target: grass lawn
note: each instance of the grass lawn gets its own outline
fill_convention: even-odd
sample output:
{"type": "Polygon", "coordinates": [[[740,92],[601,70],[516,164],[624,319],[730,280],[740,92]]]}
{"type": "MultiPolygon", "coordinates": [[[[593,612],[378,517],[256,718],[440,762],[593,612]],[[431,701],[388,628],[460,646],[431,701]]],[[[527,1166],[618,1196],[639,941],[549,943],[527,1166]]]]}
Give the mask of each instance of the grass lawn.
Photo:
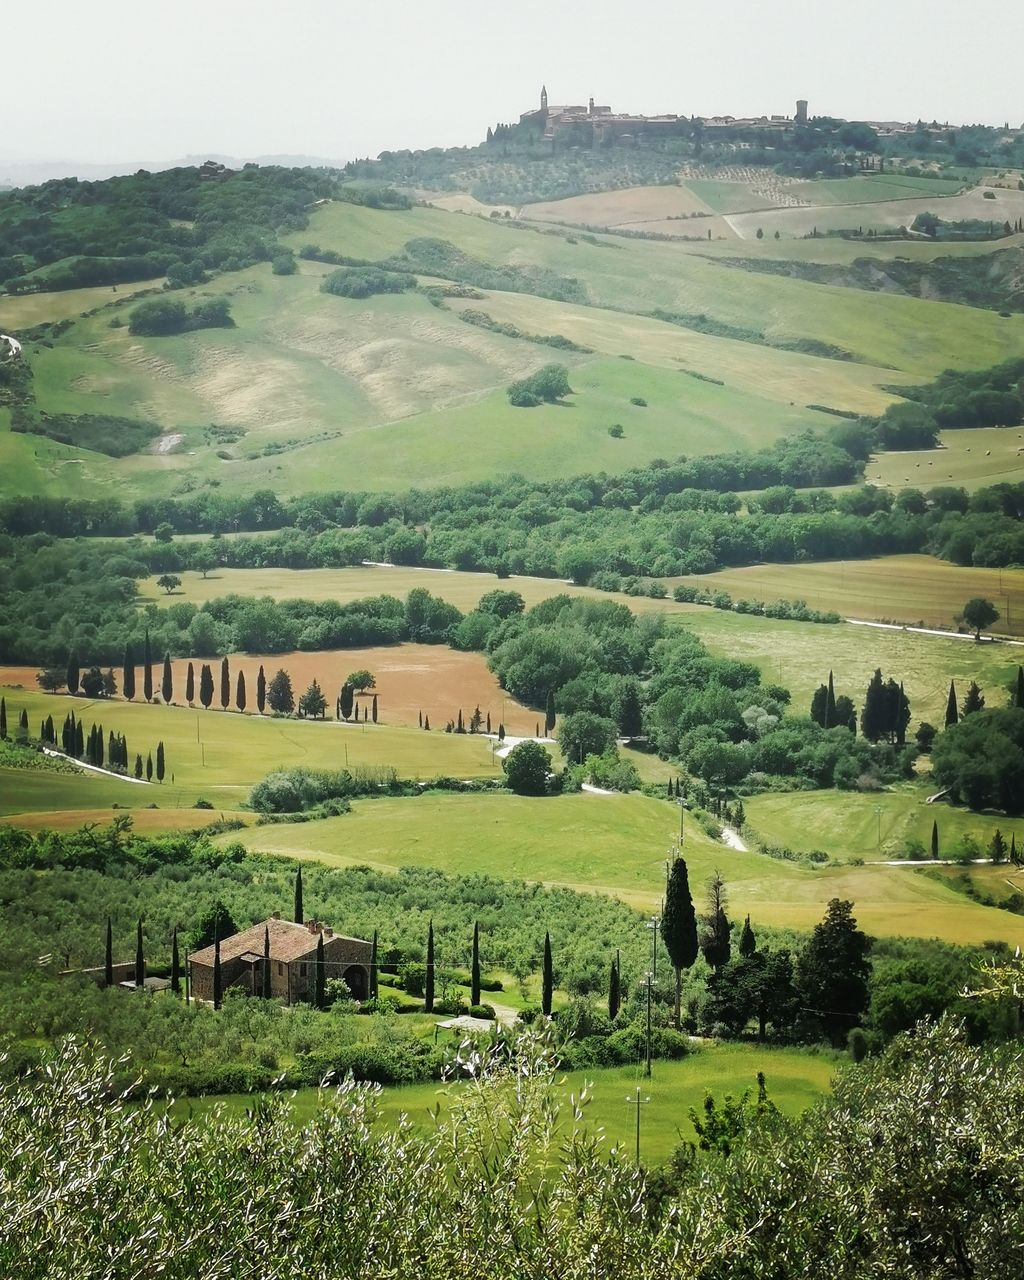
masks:
{"type": "Polygon", "coordinates": [[[791,691],[793,709],[802,714],[809,706],[813,693],[833,669],[837,691],[851,696],[859,707],[873,670],[880,667],[886,677],[902,680],[911,703],[911,733],[920,720],[941,727],[951,678],[962,693],[973,679],[986,691],[991,705],[999,705],[1019,663],[1024,659],[1024,650],[1012,645],[976,644],[965,638],[933,636],[845,624],[829,625],[767,620],[706,607],[673,624],[690,626],[713,652],[758,663],[768,681],[780,683],[791,691]]]}
{"type": "Polygon", "coordinates": [[[153,280],[118,284],[116,291],[110,286],[101,286],[0,297],[0,331],[14,333],[37,324],[78,317],[84,313],[147,289],[162,285],[162,276],[153,280]]]}
{"type": "MultiPolygon", "coordinates": [[[[643,911],[657,910],[662,898],[666,855],[678,830],[678,809],[671,803],[635,795],[598,796],[583,794],[543,800],[507,795],[473,796],[431,794],[408,800],[356,801],[352,814],[316,823],[258,828],[241,835],[249,849],[338,866],[368,864],[387,870],[407,865],[437,867],[451,874],[494,874],[614,895],[643,911]]],[[[978,905],[905,868],[840,866],[816,870],[757,854],[734,851],[708,838],[692,821],[687,823],[685,853],[695,896],[717,868],[726,878],[733,919],[750,913],[754,922],[808,930],[821,919],[832,897],[852,899],[859,923],[871,934],[946,938],[951,941],[980,942],[992,937],[1024,943],[1024,919],[978,905]]],[[[837,855],[846,852],[827,842],[824,847],[837,855]]]]}
{"type": "MultiPolygon", "coordinates": [[[[757,1071],[765,1072],[770,1099],[787,1115],[798,1115],[829,1089],[831,1080],[845,1060],[831,1053],[763,1047],[752,1044],[710,1044],[683,1061],[655,1061],[650,1081],[632,1067],[594,1069],[585,1073],[567,1073],[558,1087],[564,1125],[570,1124],[569,1094],[578,1094],[585,1084],[592,1084],[592,1100],[584,1110],[584,1125],[592,1131],[603,1129],[607,1146],[620,1145],[631,1155],[635,1151],[636,1087],[640,1085],[643,1100],[641,1118],[641,1160],[650,1166],[666,1162],[678,1142],[696,1139],[689,1117],[690,1107],[700,1110],[705,1094],[711,1091],[719,1101],[727,1092],[737,1096],[747,1089],[756,1094],[757,1071]]],[[[438,1107],[442,1119],[466,1086],[429,1083],[384,1088],[377,1110],[382,1123],[393,1124],[404,1114],[420,1132],[431,1132],[438,1107]]],[[[227,1115],[242,1114],[254,1101],[250,1095],[182,1099],[173,1106],[177,1117],[202,1117],[218,1107],[227,1115]]],[[[291,1108],[296,1122],[307,1121],[331,1093],[314,1089],[301,1089],[291,1095],[291,1108]]]]}
{"type": "Polygon", "coordinates": [[[736,599],[752,598],[765,601],[802,599],[812,607],[859,619],[890,621],[933,627],[951,627],[966,601],[979,596],[995,601],[1002,615],[995,629],[1001,633],[1024,634],[1024,570],[961,567],[924,555],[903,555],[864,560],[812,562],[795,565],[765,564],[667,580],[670,587],[681,581],[713,591],[724,589],[736,599]]]}
{"type": "Polygon", "coordinates": [[[929,851],[933,821],[939,826],[940,856],[951,856],[958,837],[970,833],[985,848],[998,827],[1009,845],[1011,833],[1016,833],[1019,848],[1024,842],[1024,821],[988,814],[980,814],[939,802],[928,806],[924,800],[935,789],[925,781],[874,794],[819,791],[759,795],[745,802],[748,823],[764,840],[803,852],[822,848],[841,856],[858,856],[868,859],[901,857],[909,840],[916,839],[929,851]]]}
{"type": "Polygon", "coordinates": [[[164,784],[140,785],[98,775],[83,779],[18,770],[0,793],[0,801],[7,812],[60,808],[53,799],[67,785],[69,808],[102,808],[115,801],[134,808],[156,802],[168,808],[190,808],[200,796],[225,809],[236,809],[254,783],[275,769],[299,764],[315,768],[341,768],[347,766],[394,766],[403,778],[429,778],[443,772],[460,778],[496,776],[501,768],[485,739],[380,724],[357,728],[336,723],[274,719],[221,711],[109,701],[97,702],[29,690],[3,688],[11,719],[26,707],[33,730],[48,713],[59,726],[70,709],[88,726],[94,720],[102,724],[105,736],[110,730],[126,735],[130,757],[156,750],[158,740],[165,743],[168,777],[164,784]],[[45,776],[47,783],[22,781],[45,776]]]}

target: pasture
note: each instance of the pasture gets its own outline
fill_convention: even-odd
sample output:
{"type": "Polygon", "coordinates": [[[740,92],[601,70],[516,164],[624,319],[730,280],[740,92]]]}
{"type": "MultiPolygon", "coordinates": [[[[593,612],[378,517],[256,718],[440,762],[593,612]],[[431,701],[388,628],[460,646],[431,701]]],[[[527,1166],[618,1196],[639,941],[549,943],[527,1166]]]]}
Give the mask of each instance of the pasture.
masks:
{"type": "MultiPolygon", "coordinates": [[[[826,680],[833,669],[837,693],[847,693],[859,707],[873,670],[880,667],[884,675],[903,682],[911,704],[911,734],[921,720],[942,726],[950,679],[954,680],[962,696],[971,680],[977,680],[992,705],[1000,705],[1024,655],[1024,650],[1012,645],[976,644],[965,638],[926,635],[845,624],[823,625],[771,620],[707,608],[686,617],[685,622],[715,654],[756,662],[767,681],[780,683],[791,691],[794,713],[805,714],[815,689],[826,680]]],[[[672,622],[683,626],[683,618],[672,622]]]]}
{"type": "Polygon", "coordinates": [[[127,738],[129,757],[155,751],[158,741],[164,741],[168,773],[164,783],[140,784],[98,774],[64,783],[63,776],[11,770],[0,784],[0,805],[9,812],[66,807],[54,802],[67,784],[66,808],[102,808],[114,803],[140,809],[153,802],[169,808],[189,808],[202,796],[219,808],[234,809],[244,802],[253,783],[276,769],[296,765],[328,769],[393,766],[403,778],[426,779],[441,773],[464,778],[496,777],[502,768],[487,739],[479,736],[444,734],[443,725],[429,732],[388,724],[352,724],[275,718],[235,712],[112,700],[96,701],[2,686],[12,722],[24,707],[34,734],[47,714],[52,715],[58,730],[69,710],[88,726],[94,721],[127,738]],[[46,782],[28,783],[27,778],[46,777],[46,782]]]}
{"type": "Polygon", "coordinates": [[[17,296],[0,295],[0,331],[17,334],[21,330],[42,323],[76,318],[89,311],[102,308],[148,289],[159,288],[163,282],[163,277],[145,281],[122,283],[117,286],[98,286],[49,292],[29,293],[17,296]]]}
{"type": "MultiPolygon", "coordinates": [[[[899,858],[905,855],[909,842],[918,841],[926,851],[919,856],[928,858],[933,820],[939,827],[940,858],[952,857],[958,840],[965,835],[973,835],[985,852],[995,830],[1000,828],[1009,846],[1011,834],[1016,833],[1019,848],[1024,842],[1024,822],[997,815],[976,813],[941,802],[926,804],[926,796],[935,789],[925,781],[875,793],[814,791],[752,796],[745,804],[748,824],[767,842],[806,852],[821,848],[841,857],[861,857],[867,860],[899,858]]],[[[1012,875],[1015,869],[1002,867],[1003,876],[1012,875]]]]}
{"type": "MultiPolygon", "coordinates": [[[[243,842],[250,850],[338,866],[368,864],[389,871],[404,865],[435,867],[460,875],[500,873],[505,876],[612,895],[644,911],[658,910],[663,892],[666,856],[677,833],[678,809],[673,803],[636,795],[583,795],[533,799],[504,794],[488,795],[427,794],[419,798],[356,801],[351,815],[298,826],[269,826],[243,833],[243,842]]],[[[739,852],[712,840],[690,820],[686,825],[684,850],[695,900],[716,868],[721,870],[727,884],[731,919],[740,920],[749,912],[754,923],[808,930],[822,918],[831,897],[848,898],[855,903],[857,920],[870,934],[940,938],[967,943],[998,937],[1013,945],[1024,942],[1024,919],[973,903],[945,886],[906,869],[880,866],[835,866],[817,870],[750,852],[739,852]]]]}
{"type": "MultiPolygon", "coordinates": [[[[719,1102],[727,1092],[739,1097],[747,1089],[755,1096],[757,1071],[765,1071],[769,1097],[785,1115],[799,1115],[827,1090],[842,1060],[832,1053],[744,1044],[708,1043],[684,1060],[655,1062],[651,1080],[643,1079],[633,1067],[602,1068],[564,1074],[555,1088],[560,1106],[560,1131],[567,1134],[571,1119],[570,1095],[579,1095],[585,1084],[592,1087],[581,1125],[592,1133],[603,1132],[606,1148],[619,1145],[629,1159],[635,1151],[636,1106],[633,1100],[638,1083],[644,1100],[641,1117],[641,1159],[646,1165],[664,1164],[681,1141],[694,1141],[695,1135],[689,1116],[691,1107],[700,1112],[706,1092],[711,1092],[719,1102]]],[[[379,1123],[392,1126],[404,1115],[421,1134],[433,1132],[435,1113],[442,1122],[471,1085],[431,1082],[384,1088],[375,1107],[379,1123]]],[[[254,1104],[250,1094],[176,1100],[172,1110],[175,1117],[201,1119],[217,1108],[228,1115],[241,1114],[254,1104]]],[[[307,1122],[332,1095],[327,1090],[301,1089],[287,1095],[289,1109],[296,1123],[307,1122]]]]}
{"type": "Polygon", "coordinates": [[[1024,428],[967,428],[940,432],[940,447],[930,450],[884,452],[873,456],[866,466],[865,477],[868,482],[895,489],[912,488],[926,489],[943,485],[961,486],[970,491],[999,483],[1021,483],[1024,479],[1024,428]]]}
{"type": "Polygon", "coordinates": [[[1024,635],[1024,570],[962,567],[924,555],[902,555],[863,560],[809,562],[794,565],[765,564],[667,580],[670,587],[680,581],[712,591],[725,590],[735,599],[803,600],[814,609],[837,611],[843,616],[951,629],[965,602],[978,595],[994,601],[1002,616],[993,629],[1001,634],[1024,635]]]}

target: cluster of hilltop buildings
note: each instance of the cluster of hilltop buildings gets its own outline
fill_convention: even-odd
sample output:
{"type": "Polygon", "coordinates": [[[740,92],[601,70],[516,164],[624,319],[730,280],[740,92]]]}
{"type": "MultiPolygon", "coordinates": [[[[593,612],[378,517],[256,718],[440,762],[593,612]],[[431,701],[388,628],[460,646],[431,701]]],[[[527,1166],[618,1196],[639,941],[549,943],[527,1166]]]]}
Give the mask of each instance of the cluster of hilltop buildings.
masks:
{"type": "MultiPolygon", "coordinates": [[[[587,104],[550,105],[546,86],[541,89],[540,106],[520,114],[519,124],[540,133],[544,141],[552,145],[558,142],[597,146],[615,143],[627,145],[662,136],[677,136],[684,131],[688,133],[698,121],[705,133],[713,136],[716,131],[732,131],[778,133],[792,130],[808,124],[808,101],[797,100],[794,116],[777,115],[750,117],[719,116],[691,117],[669,114],[646,116],[617,112],[607,105],[597,105],[592,97],[587,104]]],[[[913,133],[920,125],[893,121],[868,122],[879,137],[913,133]]],[[[939,133],[950,127],[933,124],[928,131],[939,133]]]]}

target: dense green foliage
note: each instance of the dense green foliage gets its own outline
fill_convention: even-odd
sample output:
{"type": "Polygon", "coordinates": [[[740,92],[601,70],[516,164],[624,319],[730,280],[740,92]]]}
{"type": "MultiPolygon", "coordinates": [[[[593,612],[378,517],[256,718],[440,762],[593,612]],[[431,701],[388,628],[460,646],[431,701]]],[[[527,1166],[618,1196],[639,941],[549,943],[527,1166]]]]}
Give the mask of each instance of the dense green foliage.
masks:
{"type": "Polygon", "coordinates": [[[416,277],[408,273],[383,270],[371,267],[359,267],[334,271],[325,277],[321,285],[322,292],[350,298],[365,298],[376,294],[399,293],[416,286],[416,277]]]}
{"type": "Polygon", "coordinates": [[[58,415],[44,414],[37,419],[19,413],[12,421],[12,430],[45,436],[60,443],[105,454],[112,457],[122,457],[141,451],[163,430],[156,423],[111,415],[84,414],[80,415],[62,414],[58,415]]]}
{"type": "Polygon", "coordinates": [[[156,298],[139,304],[130,312],[129,331],[132,335],[151,336],[164,336],[213,327],[232,327],[235,322],[231,319],[228,301],[223,298],[212,298],[199,301],[191,308],[175,298],[156,298]]]}
{"type": "Polygon", "coordinates": [[[982,709],[965,716],[937,737],[933,750],[933,773],[939,784],[950,789],[954,801],[978,810],[994,808],[1016,816],[1024,811],[1024,710],[1014,706],[995,709],[982,709]]]}

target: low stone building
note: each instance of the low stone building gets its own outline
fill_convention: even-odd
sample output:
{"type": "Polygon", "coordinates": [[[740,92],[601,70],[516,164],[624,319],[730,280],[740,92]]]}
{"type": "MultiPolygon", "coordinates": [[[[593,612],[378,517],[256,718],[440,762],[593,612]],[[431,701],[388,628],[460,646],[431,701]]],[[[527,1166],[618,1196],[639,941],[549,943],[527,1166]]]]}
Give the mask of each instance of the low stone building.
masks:
{"type": "MultiPolygon", "coordinates": [[[[271,917],[220,941],[221,977],[222,992],[237,986],[250,995],[261,996],[263,989],[265,936],[269,933],[270,995],[290,1003],[310,999],[314,990],[318,940],[323,936],[325,981],[340,978],[347,984],[354,998],[361,1000],[367,997],[370,987],[371,942],[343,936],[316,920],[299,923],[284,920],[276,913],[271,917]]],[[[211,945],[188,956],[192,994],[198,999],[212,1002],[215,946],[211,945]]]]}

